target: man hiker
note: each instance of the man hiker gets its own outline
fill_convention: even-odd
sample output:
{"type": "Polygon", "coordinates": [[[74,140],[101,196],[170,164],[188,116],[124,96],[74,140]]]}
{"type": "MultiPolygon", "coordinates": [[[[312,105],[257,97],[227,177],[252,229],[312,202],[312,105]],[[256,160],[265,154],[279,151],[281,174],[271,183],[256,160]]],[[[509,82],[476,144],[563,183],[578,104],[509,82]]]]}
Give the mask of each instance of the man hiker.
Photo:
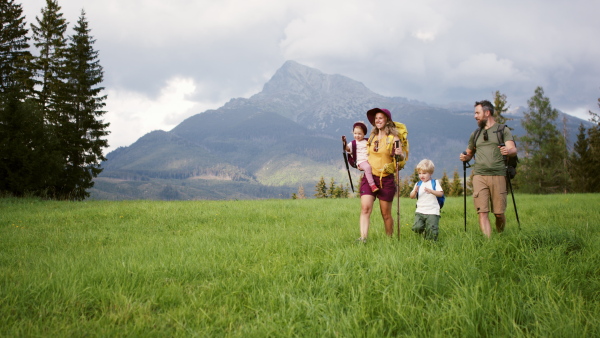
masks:
{"type": "Polygon", "coordinates": [[[469,162],[476,154],[476,162],[472,165],[473,175],[473,193],[474,205],[479,216],[479,224],[482,232],[486,237],[491,238],[491,227],[488,215],[490,211],[490,203],[496,220],[496,229],[500,234],[504,229],[506,222],[505,213],[507,202],[507,187],[505,157],[512,157],[517,155],[517,150],[510,128],[502,128],[500,124],[496,123],[494,116],[494,108],[491,102],[484,100],[475,103],[475,112],[474,116],[479,128],[470,135],[468,146],[465,152],[461,153],[459,157],[462,162],[469,162]],[[505,140],[505,146],[499,143],[499,139],[505,140]],[[497,135],[498,131],[504,135],[497,135]]]}

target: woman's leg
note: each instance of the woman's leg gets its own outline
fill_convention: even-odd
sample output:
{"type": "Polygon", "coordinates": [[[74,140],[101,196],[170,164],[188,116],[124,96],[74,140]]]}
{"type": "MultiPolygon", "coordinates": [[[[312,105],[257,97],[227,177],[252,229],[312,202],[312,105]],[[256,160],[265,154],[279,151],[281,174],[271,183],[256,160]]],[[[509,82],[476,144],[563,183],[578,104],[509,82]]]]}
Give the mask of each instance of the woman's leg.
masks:
{"type": "Polygon", "coordinates": [[[393,202],[390,202],[379,200],[380,208],[382,216],[384,223],[386,234],[391,237],[393,234],[393,223],[394,221],[392,215],[392,210],[393,202]]]}
{"type": "Polygon", "coordinates": [[[375,197],[371,195],[361,195],[361,203],[360,224],[360,228],[361,238],[366,239],[368,235],[369,226],[370,222],[370,217],[373,207],[375,197]]]}

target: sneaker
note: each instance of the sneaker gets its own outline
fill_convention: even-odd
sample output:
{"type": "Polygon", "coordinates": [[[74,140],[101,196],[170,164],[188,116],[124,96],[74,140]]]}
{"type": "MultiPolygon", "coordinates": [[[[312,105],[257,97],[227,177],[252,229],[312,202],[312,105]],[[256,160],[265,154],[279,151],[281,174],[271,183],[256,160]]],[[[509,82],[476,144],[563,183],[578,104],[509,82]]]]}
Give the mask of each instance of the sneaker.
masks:
{"type": "Polygon", "coordinates": [[[357,239],[356,242],[360,244],[366,244],[367,241],[366,238],[363,238],[361,237],[357,239]]]}
{"type": "Polygon", "coordinates": [[[374,192],[375,192],[379,190],[379,188],[374,184],[372,185],[370,185],[370,187],[373,193],[374,192]]]}

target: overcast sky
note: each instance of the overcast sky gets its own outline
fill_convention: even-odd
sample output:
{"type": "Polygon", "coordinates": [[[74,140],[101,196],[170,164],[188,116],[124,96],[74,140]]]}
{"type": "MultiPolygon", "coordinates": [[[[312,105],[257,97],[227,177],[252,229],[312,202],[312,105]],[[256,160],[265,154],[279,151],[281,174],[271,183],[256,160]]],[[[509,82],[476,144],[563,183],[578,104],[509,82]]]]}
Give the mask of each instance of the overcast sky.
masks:
{"type": "MultiPolygon", "coordinates": [[[[419,0],[57,0],[71,30],[84,8],[104,70],[104,86],[108,95],[106,120],[110,122],[109,151],[121,146],[127,146],[145,134],[155,129],[169,130],[191,115],[218,108],[232,98],[247,98],[262,90],[263,85],[286,60],[294,60],[328,74],[341,74],[363,83],[374,92],[387,96],[399,96],[435,104],[462,102],[470,104],[477,100],[490,99],[497,89],[506,95],[511,108],[525,106],[537,86],[542,86],[553,107],[587,120],[589,110],[600,113],[597,101],[600,96],[600,19],[600,0],[513,0],[495,1],[473,0],[419,0]]],[[[46,0],[27,0],[22,2],[28,24],[33,23],[46,5],[46,0]]]]}

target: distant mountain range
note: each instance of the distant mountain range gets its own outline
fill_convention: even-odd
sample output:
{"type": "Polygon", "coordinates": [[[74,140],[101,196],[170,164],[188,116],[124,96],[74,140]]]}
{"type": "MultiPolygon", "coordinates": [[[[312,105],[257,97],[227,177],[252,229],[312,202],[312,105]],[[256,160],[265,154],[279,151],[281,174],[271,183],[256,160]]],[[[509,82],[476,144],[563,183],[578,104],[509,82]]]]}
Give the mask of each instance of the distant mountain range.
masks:
{"type": "MultiPolygon", "coordinates": [[[[329,185],[332,177],[337,184],[347,184],[348,180],[342,156],[341,134],[352,140],[352,124],[357,121],[366,121],[366,111],[374,107],[387,108],[392,112],[393,119],[406,124],[409,132],[410,157],[403,175],[411,175],[415,164],[425,157],[433,160],[436,165],[435,177],[441,177],[446,170],[450,178],[454,171],[463,169],[457,155],[465,149],[469,135],[476,127],[471,107],[440,107],[399,97],[387,97],[374,93],[361,83],[341,75],[329,75],[293,61],[287,61],[264,86],[261,92],[247,99],[242,98],[232,99],[221,108],[204,112],[190,117],[168,132],[156,131],[146,134],[128,147],[121,147],[107,154],[107,161],[102,164],[104,171],[95,181],[95,186],[91,191],[91,197],[97,199],[233,199],[288,198],[302,185],[308,197],[313,196],[316,183],[323,176],[329,185]]],[[[579,124],[588,122],[569,115],[564,115],[571,142],[575,139],[579,124]]],[[[525,134],[520,122],[523,113],[516,113],[508,123],[516,136],[525,134]]],[[[353,173],[355,184],[359,173],[355,170],[353,173]]]]}

